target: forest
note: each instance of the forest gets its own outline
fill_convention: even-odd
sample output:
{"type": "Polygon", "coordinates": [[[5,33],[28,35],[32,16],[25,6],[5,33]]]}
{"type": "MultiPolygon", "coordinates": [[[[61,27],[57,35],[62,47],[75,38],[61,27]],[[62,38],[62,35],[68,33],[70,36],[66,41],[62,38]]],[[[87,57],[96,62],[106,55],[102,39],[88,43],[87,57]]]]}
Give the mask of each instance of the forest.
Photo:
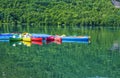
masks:
{"type": "Polygon", "coordinates": [[[17,24],[35,24],[53,26],[53,25],[56,26],[60,25],[64,26],[66,25],[73,26],[119,26],[120,24],[120,11],[119,9],[114,7],[114,6],[111,2],[111,0],[1,0],[0,5],[0,24],[8,23],[12,24],[11,23],[16,25],[17,24]]]}

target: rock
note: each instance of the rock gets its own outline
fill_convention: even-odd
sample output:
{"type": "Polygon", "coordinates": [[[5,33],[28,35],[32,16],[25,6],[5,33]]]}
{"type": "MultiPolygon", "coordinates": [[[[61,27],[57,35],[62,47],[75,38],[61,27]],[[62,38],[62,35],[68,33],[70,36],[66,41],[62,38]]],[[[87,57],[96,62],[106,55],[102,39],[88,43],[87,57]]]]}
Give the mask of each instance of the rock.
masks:
{"type": "Polygon", "coordinates": [[[111,48],[110,47],[110,51],[120,51],[120,44],[118,42],[114,42],[111,48]]]}

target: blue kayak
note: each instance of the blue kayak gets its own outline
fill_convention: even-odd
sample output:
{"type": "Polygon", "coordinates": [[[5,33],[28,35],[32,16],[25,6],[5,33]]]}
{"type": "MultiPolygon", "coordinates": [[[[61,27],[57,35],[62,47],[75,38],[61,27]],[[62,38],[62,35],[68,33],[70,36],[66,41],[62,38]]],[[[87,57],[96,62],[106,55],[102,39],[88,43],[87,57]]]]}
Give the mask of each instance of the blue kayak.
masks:
{"type": "Polygon", "coordinates": [[[5,33],[4,34],[0,34],[0,40],[8,40],[11,36],[12,38],[13,34],[5,33]]]}
{"type": "Polygon", "coordinates": [[[1,33],[0,36],[13,36],[13,34],[11,33],[1,33]]]}
{"type": "Polygon", "coordinates": [[[9,40],[10,37],[14,37],[12,36],[17,34],[15,33],[1,33],[0,36],[0,40],[9,40]]]}
{"type": "Polygon", "coordinates": [[[63,42],[68,41],[74,42],[78,41],[82,42],[82,41],[86,42],[84,41],[88,42],[90,39],[90,37],[88,36],[74,37],[70,36],[72,37],[62,37],[62,40],[63,42]]]}
{"type": "Polygon", "coordinates": [[[32,35],[31,33],[32,37],[38,38],[39,37],[46,38],[52,35],[44,34],[40,34],[32,33],[32,35]]]}
{"type": "Polygon", "coordinates": [[[62,40],[62,43],[85,43],[89,44],[91,42],[89,41],[66,41],[62,40]]]}

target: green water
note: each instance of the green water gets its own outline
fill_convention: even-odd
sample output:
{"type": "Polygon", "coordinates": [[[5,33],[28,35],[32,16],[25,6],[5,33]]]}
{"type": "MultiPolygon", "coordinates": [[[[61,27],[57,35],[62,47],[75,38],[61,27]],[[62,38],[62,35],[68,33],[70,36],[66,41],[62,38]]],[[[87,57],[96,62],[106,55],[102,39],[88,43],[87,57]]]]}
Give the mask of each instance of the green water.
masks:
{"type": "Polygon", "coordinates": [[[90,44],[78,43],[63,43],[59,45],[54,43],[50,44],[44,44],[41,46],[37,45],[33,45],[30,47],[24,46],[20,46],[12,47],[10,43],[6,42],[0,42],[0,78],[119,78],[120,76],[120,50],[118,49],[110,51],[110,49],[116,41],[119,45],[120,39],[120,32],[119,28],[106,28],[104,27],[98,28],[70,27],[41,27],[21,28],[18,26],[15,31],[15,28],[10,28],[6,29],[6,28],[1,29],[0,33],[1,32],[26,32],[24,31],[37,33],[54,34],[58,34],[63,35],[61,34],[72,35],[87,35],[91,36],[91,42],[90,44]]]}

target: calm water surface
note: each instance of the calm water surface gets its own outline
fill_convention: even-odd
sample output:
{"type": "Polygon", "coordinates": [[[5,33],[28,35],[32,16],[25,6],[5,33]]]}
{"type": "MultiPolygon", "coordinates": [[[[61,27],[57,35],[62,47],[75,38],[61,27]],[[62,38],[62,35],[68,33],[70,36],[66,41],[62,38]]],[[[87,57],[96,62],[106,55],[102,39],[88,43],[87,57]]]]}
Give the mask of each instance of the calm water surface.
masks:
{"type": "Polygon", "coordinates": [[[119,28],[102,28],[104,27],[98,28],[86,28],[80,27],[82,28],[76,27],[41,27],[21,28],[19,26],[15,28],[1,28],[1,33],[4,32],[28,32],[37,33],[52,34],[56,34],[63,35],[61,34],[72,35],[87,35],[91,36],[91,42],[90,44],[78,43],[63,43],[59,45],[55,43],[47,44],[43,43],[42,45],[37,45],[33,44],[29,47],[25,45],[18,45],[14,47],[12,43],[8,42],[0,42],[0,77],[3,78],[119,78],[120,76],[120,32],[119,28]]]}

